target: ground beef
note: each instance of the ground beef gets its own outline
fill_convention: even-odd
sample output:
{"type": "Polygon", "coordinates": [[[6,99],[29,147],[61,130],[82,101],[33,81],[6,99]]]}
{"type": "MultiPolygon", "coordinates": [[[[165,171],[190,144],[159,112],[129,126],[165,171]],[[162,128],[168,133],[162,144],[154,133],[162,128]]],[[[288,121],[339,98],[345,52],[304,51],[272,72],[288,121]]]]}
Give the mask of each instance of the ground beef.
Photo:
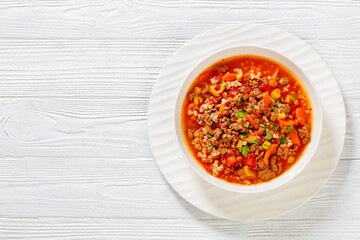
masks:
{"type": "Polygon", "coordinates": [[[310,142],[310,126],[307,124],[306,123],[303,127],[298,129],[299,135],[302,140],[303,144],[306,144],[310,142]]]}

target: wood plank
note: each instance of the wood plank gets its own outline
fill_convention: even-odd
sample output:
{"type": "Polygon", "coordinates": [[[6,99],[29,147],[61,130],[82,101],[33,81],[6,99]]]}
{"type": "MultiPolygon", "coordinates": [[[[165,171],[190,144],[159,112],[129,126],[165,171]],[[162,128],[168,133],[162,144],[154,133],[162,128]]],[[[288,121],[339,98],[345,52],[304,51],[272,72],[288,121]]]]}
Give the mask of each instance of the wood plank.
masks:
{"type": "Polygon", "coordinates": [[[358,239],[360,236],[359,227],[360,223],[359,220],[348,220],[344,221],[336,220],[329,220],[325,221],[316,219],[305,219],[301,222],[285,220],[278,220],[254,222],[233,222],[224,220],[170,219],[127,219],[105,218],[22,218],[0,218],[0,234],[6,239],[51,239],[55,240],[64,239],[151,239],[157,240],[162,239],[170,240],[181,239],[223,239],[227,240],[234,239],[267,239],[271,240],[286,239],[292,239],[301,236],[301,239],[318,239],[324,239],[337,240],[346,237],[346,239],[358,239]]]}
{"type": "MultiPolygon", "coordinates": [[[[5,159],[0,162],[0,217],[54,217],[94,217],[132,219],[147,218],[175,219],[179,218],[188,219],[215,219],[215,218],[193,207],[173,191],[163,178],[154,160],[150,159],[124,159],[117,161],[105,158],[93,159],[62,158],[56,159],[46,159],[20,158],[18,159],[5,159]]],[[[360,159],[340,162],[334,174],[324,188],[307,203],[295,211],[280,218],[289,220],[316,219],[324,220],[331,219],[347,219],[360,220],[360,215],[353,214],[360,211],[360,182],[358,171],[360,167],[360,159]]]]}
{"type": "Polygon", "coordinates": [[[155,39],[172,37],[173,38],[182,37],[191,38],[206,30],[225,24],[232,24],[240,22],[250,22],[274,25],[306,38],[341,39],[360,39],[360,33],[360,5],[358,1],[309,1],[301,2],[275,1],[270,4],[268,1],[258,1],[255,6],[252,1],[228,1],[222,2],[208,1],[110,1],[105,3],[101,1],[83,1],[50,1],[38,2],[18,1],[9,6],[9,2],[0,5],[0,32],[5,32],[7,38],[45,38],[49,39],[56,38],[116,38],[131,37],[136,38],[147,37],[155,39]]]}

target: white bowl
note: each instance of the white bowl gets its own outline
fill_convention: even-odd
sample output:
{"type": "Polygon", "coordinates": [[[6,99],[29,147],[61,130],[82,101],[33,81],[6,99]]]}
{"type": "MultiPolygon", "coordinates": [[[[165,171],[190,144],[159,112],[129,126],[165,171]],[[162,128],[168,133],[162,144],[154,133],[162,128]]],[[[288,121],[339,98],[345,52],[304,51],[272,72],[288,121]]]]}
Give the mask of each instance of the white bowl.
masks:
{"type": "Polygon", "coordinates": [[[247,193],[254,193],[266,191],[279,187],[292,179],[302,171],[312,158],[317,148],[320,139],[322,128],[322,109],[319,96],[313,84],[302,70],[290,60],[282,55],[270,49],[258,46],[240,46],[236,47],[224,49],[208,56],[198,63],[187,76],[178,92],[176,102],[174,114],[174,128],[178,145],[183,157],[195,172],[201,177],[209,183],[223,189],[234,192],[247,193]],[[185,143],[181,123],[181,111],[184,99],[189,88],[195,79],[199,74],[210,66],[224,58],[227,58],[240,55],[253,55],[260,56],[271,59],[283,65],[296,75],[301,81],[311,100],[312,110],[312,124],[311,141],[306,148],[300,158],[291,168],[281,175],[268,182],[252,185],[245,185],[229,183],[208,173],[196,160],[189,151],[185,143]]]}

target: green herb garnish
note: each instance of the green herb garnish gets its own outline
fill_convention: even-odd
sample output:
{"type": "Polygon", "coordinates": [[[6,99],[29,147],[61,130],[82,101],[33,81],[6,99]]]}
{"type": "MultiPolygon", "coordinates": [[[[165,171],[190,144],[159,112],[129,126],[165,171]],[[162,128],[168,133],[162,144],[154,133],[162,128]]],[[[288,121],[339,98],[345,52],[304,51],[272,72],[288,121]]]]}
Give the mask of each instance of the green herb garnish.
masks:
{"type": "Polygon", "coordinates": [[[259,119],[256,119],[256,123],[258,124],[259,123],[259,119]]]}
{"type": "Polygon", "coordinates": [[[295,133],[298,134],[298,132],[295,128],[295,133]]]}
{"type": "Polygon", "coordinates": [[[213,148],[215,147],[213,145],[211,146],[206,150],[209,151],[213,148]]]}
{"type": "Polygon", "coordinates": [[[243,97],[242,96],[240,103],[240,105],[244,103],[243,97]]]}
{"type": "Polygon", "coordinates": [[[241,79],[239,78],[238,77],[237,81],[241,82],[241,79]]]}
{"type": "Polygon", "coordinates": [[[269,139],[270,141],[273,137],[268,128],[266,128],[266,132],[267,136],[269,139]]]}
{"type": "Polygon", "coordinates": [[[229,152],[225,155],[228,156],[229,156],[230,153],[229,152]]]}
{"type": "Polygon", "coordinates": [[[264,124],[260,124],[261,127],[266,128],[267,127],[266,123],[264,124]]]}
{"type": "Polygon", "coordinates": [[[227,121],[227,125],[230,125],[230,121],[227,121]]]}
{"type": "Polygon", "coordinates": [[[244,117],[247,115],[242,111],[235,113],[235,115],[237,118],[244,117]]]}
{"type": "Polygon", "coordinates": [[[279,80],[279,77],[277,77],[277,80],[279,80]]]}
{"type": "Polygon", "coordinates": [[[211,114],[211,111],[208,111],[208,114],[211,114]]]}
{"type": "Polygon", "coordinates": [[[247,146],[244,146],[239,148],[239,152],[245,157],[247,157],[248,153],[250,150],[251,149],[247,146]]]}
{"type": "Polygon", "coordinates": [[[275,108],[271,105],[272,110],[275,112],[276,112],[275,108]]]}
{"type": "Polygon", "coordinates": [[[209,138],[211,138],[214,137],[208,134],[206,136],[209,138]]]}
{"type": "Polygon", "coordinates": [[[273,128],[276,133],[278,126],[278,125],[274,125],[273,128]]]}
{"type": "Polygon", "coordinates": [[[256,145],[259,143],[255,141],[250,141],[247,143],[250,143],[256,145]]]}
{"type": "Polygon", "coordinates": [[[288,127],[286,131],[286,132],[290,132],[293,128],[292,124],[291,126],[288,127]]]}
{"type": "Polygon", "coordinates": [[[296,97],[297,96],[293,95],[294,101],[296,101],[296,97]]]}
{"type": "Polygon", "coordinates": [[[259,110],[259,106],[255,105],[254,108],[254,109],[259,110]]]}
{"type": "Polygon", "coordinates": [[[239,135],[245,137],[249,136],[248,135],[248,133],[246,132],[240,132],[239,135]]]}
{"type": "Polygon", "coordinates": [[[280,137],[280,143],[282,144],[288,141],[287,140],[287,139],[282,137],[280,137]]]}
{"type": "Polygon", "coordinates": [[[279,103],[279,100],[275,100],[276,105],[280,104],[279,103]]]}

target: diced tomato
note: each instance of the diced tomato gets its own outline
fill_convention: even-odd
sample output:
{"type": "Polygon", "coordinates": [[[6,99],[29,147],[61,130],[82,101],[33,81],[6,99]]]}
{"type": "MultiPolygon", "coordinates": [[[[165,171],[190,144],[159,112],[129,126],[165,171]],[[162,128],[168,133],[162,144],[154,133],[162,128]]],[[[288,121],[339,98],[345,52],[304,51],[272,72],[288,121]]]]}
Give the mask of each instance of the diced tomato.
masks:
{"type": "Polygon", "coordinates": [[[220,90],[221,85],[220,87],[220,85],[216,85],[215,88],[216,91],[220,90]]]}
{"type": "Polygon", "coordinates": [[[262,84],[259,86],[259,90],[265,92],[266,91],[270,92],[274,90],[274,88],[266,84],[262,84]]]}
{"type": "Polygon", "coordinates": [[[196,104],[192,103],[188,105],[187,110],[188,115],[189,113],[189,111],[193,111],[193,110],[195,106],[195,105],[196,104]]]}
{"type": "Polygon", "coordinates": [[[250,87],[248,87],[243,93],[244,95],[250,92],[252,88],[250,87]]]}
{"type": "Polygon", "coordinates": [[[236,158],[234,153],[233,153],[228,156],[226,156],[224,157],[228,165],[233,166],[231,165],[236,165],[238,162],[236,158]]]}
{"type": "Polygon", "coordinates": [[[239,91],[238,88],[233,88],[229,93],[229,97],[233,97],[237,95],[239,91]]]}
{"type": "Polygon", "coordinates": [[[245,164],[250,167],[255,168],[257,164],[257,162],[255,156],[254,157],[253,153],[249,153],[246,158],[245,160],[246,162],[245,164]]]}
{"type": "Polygon", "coordinates": [[[262,115],[259,113],[259,110],[256,110],[252,112],[253,114],[259,117],[262,115]]]}
{"type": "Polygon", "coordinates": [[[282,98],[286,98],[286,97],[289,93],[287,90],[286,92],[284,88],[281,92],[281,96],[282,98]]]}

